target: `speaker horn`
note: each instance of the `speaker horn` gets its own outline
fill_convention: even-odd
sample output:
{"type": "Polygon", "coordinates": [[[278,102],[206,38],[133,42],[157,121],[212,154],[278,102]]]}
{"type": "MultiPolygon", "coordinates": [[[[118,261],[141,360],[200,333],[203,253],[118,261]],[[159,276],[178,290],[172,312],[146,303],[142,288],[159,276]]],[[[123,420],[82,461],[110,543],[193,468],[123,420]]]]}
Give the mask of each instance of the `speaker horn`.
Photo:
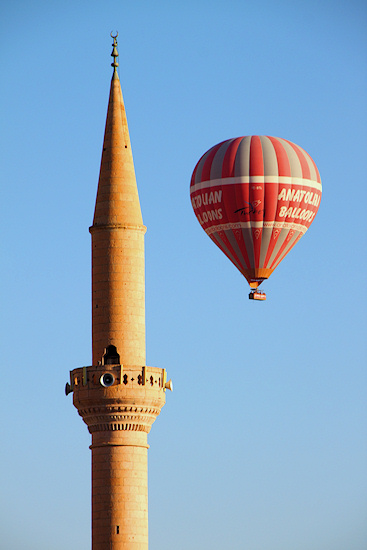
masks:
{"type": "Polygon", "coordinates": [[[65,388],[65,393],[66,397],[69,393],[73,392],[73,390],[70,384],[68,383],[66,383],[65,388]]]}
{"type": "Polygon", "coordinates": [[[173,384],[171,379],[165,383],[164,388],[169,390],[172,391],[173,391],[173,384]]]}
{"type": "Polygon", "coordinates": [[[100,382],[103,387],[109,387],[113,385],[115,381],[115,376],[110,372],[106,372],[108,373],[104,373],[100,378],[100,382]]]}

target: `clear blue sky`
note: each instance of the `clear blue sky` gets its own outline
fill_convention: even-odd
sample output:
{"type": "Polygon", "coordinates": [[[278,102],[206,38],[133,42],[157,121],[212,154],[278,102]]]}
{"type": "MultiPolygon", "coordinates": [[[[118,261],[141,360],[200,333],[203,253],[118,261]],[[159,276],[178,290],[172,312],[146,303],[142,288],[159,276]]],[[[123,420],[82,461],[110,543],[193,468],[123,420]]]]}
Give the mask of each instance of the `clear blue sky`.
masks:
{"type": "Polygon", "coordinates": [[[0,548],[6,550],[89,550],[90,544],[90,435],[63,389],[70,369],[91,363],[90,236],[111,74],[111,30],[119,30],[120,76],[126,105],[144,221],[146,225],[147,364],[167,368],[175,388],[150,434],[149,476],[150,550],[365,550],[367,546],[366,265],[366,51],[367,7],[363,0],[253,1],[69,1],[3,1],[0,20],[1,64],[1,216],[2,370],[0,480],[0,548]],[[189,180],[198,158],[210,147],[221,140],[248,134],[266,134],[286,138],[306,149],[318,165],[324,186],[320,210],[309,231],[266,283],[267,302],[249,302],[247,282],[201,230],[189,202],[189,180]]]}

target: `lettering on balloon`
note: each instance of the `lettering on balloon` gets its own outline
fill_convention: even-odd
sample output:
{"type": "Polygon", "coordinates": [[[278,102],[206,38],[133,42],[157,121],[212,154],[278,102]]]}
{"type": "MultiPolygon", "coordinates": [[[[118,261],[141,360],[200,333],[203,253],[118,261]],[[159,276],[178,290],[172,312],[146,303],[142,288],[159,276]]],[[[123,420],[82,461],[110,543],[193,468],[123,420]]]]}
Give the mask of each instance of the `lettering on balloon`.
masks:
{"type": "Polygon", "coordinates": [[[221,220],[223,217],[222,208],[204,212],[201,214],[197,214],[197,216],[198,220],[201,225],[208,222],[208,221],[221,220]]]}
{"type": "Polygon", "coordinates": [[[314,192],[303,190],[290,189],[282,188],[278,196],[278,201],[282,200],[289,202],[295,202],[299,203],[303,201],[306,205],[307,204],[318,207],[320,202],[321,194],[314,192]]]}
{"type": "Polygon", "coordinates": [[[202,206],[206,206],[219,203],[222,199],[222,190],[218,190],[220,191],[214,191],[202,193],[197,195],[191,199],[192,205],[194,209],[199,208],[202,206]]]}
{"type": "Polygon", "coordinates": [[[298,189],[290,189],[282,188],[278,196],[278,201],[284,201],[288,202],[288,205],[279,206],[278,217],[286,219],[289,218],[295,220],[299,220],[310,223],[312,222],[320,203],[321,194],[314,191],[310,191],[298,189]]]}
{"type": "MultiPolygon", "coordinates": [[[[195,210],[204,206],[208,206],[217,204],[222,201],[222,190],[218,190],[220,191],[203,192],[191,198],[192,205],[195,210]]],[[[202,225],[208,222],[214,221],[218,221],[223,219],[223,213],[222,208],[216,208],[199,213],[195,212],[199,222],[202,225]]]]}
{"type": "MultiPolygon", "coordinates": [[[[250,202],[243,200],[242,204],[239,209],[234,195],[232,186],[227,186],[224,192],[226,201],[225,202],[225,208],[222,203],[223,197],[223,190],[201,190],[191,197],[191,202],[198,220],[201,225],[211,224],[211,222],[227,222],[232,223],[236,220],[246,223],[257,219],[264,222],[271,221],[266,219],[264,200],[256,199],[250,202]]],[[[313,221],[319,206],[321,197],[321,193],[305,185],[306,189],[282,187],[277,195],[277,199],[278,205],[276,218],[283,223],[287,221],[296,222],[306,227],[313,221]]]]}
{"type": "Polygon", "coordinates": [[[315,216],[316,212],[306,209],[299,208],[295,207],[290,207],[282,206],[279,211],[279,218],[286,218],[299,219],[305,221],[311,222],[315,216]]]}

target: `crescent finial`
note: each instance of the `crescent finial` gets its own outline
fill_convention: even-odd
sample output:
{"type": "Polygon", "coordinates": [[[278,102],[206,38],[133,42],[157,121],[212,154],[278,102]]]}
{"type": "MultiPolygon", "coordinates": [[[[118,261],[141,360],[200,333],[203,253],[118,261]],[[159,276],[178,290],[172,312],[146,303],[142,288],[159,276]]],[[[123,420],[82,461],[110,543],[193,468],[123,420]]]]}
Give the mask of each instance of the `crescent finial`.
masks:
{"type": "Polygon", "coordinates": [[[112,43],[113,49],[111,55],[113,58],[113,62],[111,65],[114,69],[114,78],[118,77],[117,76],[117,68],[119,64],[118,65],[117,59],[118,55],[117,44],[118,31],[116,31],[116,35],[114,36],[112,32],[112,30],[110,34],[113,39],[113,45],[112,43]]]}

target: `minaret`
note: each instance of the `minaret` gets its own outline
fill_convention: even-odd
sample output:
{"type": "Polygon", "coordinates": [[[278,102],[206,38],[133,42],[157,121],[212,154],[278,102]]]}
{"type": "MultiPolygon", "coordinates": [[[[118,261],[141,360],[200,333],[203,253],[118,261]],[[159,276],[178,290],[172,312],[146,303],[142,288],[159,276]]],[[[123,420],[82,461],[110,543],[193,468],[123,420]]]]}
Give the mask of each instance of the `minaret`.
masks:
{"type": "Polygon", "coordinates": [[[124,104],[117,69],[117,36],[111,35],[113,42],[113,69],[94,218],[90,231],[92,238],[92,324],[93,366],[77,368],[70,372],[70,382],[66,386],[66,393],[73,392],[73,402],[92,436],[92,550],[148,550],[147,436],[165,401],[165,388],[172,389],[171,382],[166,382],[166,370],[145,365],[145,293],[144,238],[146,228],[143,224],[124,104]]]}

